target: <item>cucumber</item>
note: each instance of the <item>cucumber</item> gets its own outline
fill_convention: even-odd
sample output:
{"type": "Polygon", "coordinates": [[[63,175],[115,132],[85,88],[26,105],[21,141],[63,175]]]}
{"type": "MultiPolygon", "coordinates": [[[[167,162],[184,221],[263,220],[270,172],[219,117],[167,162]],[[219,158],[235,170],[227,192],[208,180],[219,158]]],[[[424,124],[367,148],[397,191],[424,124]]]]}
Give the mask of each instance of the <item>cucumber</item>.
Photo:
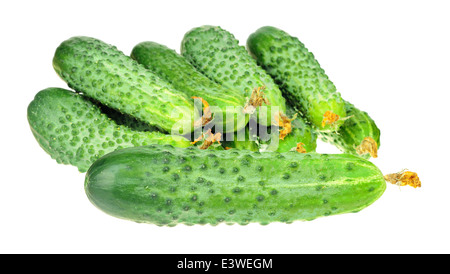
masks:
{"type": "Polygon", "coordinates": [[[53,59],[53,67],[59,76],[68,83],[69,87],[90,97],[107,106],[134,117],[150,125],[156,126],[166,132],[171,132],[174,127],[178,127],[181,135],[193,131],[194,109],[193,100],[149,71],[113,46],[91,37],[73,37],[59,44],[53,59]]]}
{"type": "Polygon", "coordinates": [[[256,128],[251,126],[249,123],[245,128],[239,130],[233,133],[229,133],[224,135],[224,139],[221,145],[226,149],[232,149],[230,148],[239,149],[244,149],[252,151],[259,151],[258,137],[256,128]]]}
{"type": "Polygon", "coordinates": [[[267,26],[259,29],[248,37],[247,44],[247,48],[251,55],[256,59],[258,64],[264,68],[275,80],[280,87],[284,95],[289,103],[298,108],[313,125],[319,130],[337,130],[347,115],[345,109],[345,104],[332,81],[331,82],[312,53],[296,38],[277,28],[267,26]]]}
{"type": "Polygon", "coordinates": [[[373,119],[367,114],[369,113],[360,110],[350,103],[345,100],[346,111],[348,116],[343,125],[339,128],[338,132],[319,132],[321,140],[333,144],[344,153],[358,155],[367,159],[371,157],[376,158],[378,149],[380,146],[380,131],[373,119]],[[367,142],[367,146],[363,145],[367,142]]]}
{"type": "Polygon", "coordinates": [[[238,40],[229,32],[219,27],[213,26],[202,26],[193,29],[186,33],[182,41],[181,50],[181,54],[195,67],[209,78],[224,86],[241,91],[245,97],[250,98],[254,89],[261,87],[266,87],[263,91],[270,105],[261,102],[263,107],[267,110],[266,112],[257,107],[256,110],[258,114],[258,123],[266,126],[271,125],[272,117],[271,107],[277,106],[281,112],[285,113],[285,100],[279,88],[274,82],[272,78],[260,67],[256,63],[246,50],[244,46],[240,46],[238,40]]]}
{"type": "Polygon", "coordinates": [[[377,167],[369,161],[357,156],[346,154],[329,155],[325,154],[288,152],[283,153],[271,152],[262,153],[245,150],[201,150],[195,147],[185,148],[176,148],[169,145],[151,145],[143,147],[128,148],[116,151],[102,157],[93,164],[85,175],[85,192],[91,203],[104,212],[114,217],[137,222],[173,226],[180,223],[189,225],[200,224],[237,223],[243,225],[250,223],[292,222],[298,220],[312,220],[319,217],[358,211],[370,205],[382,195],[386,187],[383,175],[377,167]]]}
{"type": "MultiPolygon", "coordinates": [[[[234,135],[233,140],[230,140],[231,134],[225,134],[223,143],[224,147],[242,149],[247,149],[253,151],[258,151],[263,152],[268,151],[285,152],[295,150],[304,153],[316,151],[317,143],[317,135],[311,126],[298,116],[290,122],[292,129],[282,140],[279,133],[285,129],[277,126],[266,127],[260,125],[256,125],[250,122],[247,127],[239,132],[235,132],[234,135]],[[297,150],[297,146],[301,146],[299,150],[297,150]]],[[[297,112],[291,107],[287,105],[287,117],[293,117],[297,112]]]]}
{"type": "Polygon", "coordinates": [[[305,120],[301,118],[301,113],[297,111],[292,107],[288,105],[287,108],[287,117],[293,117],[297,113],[298,116],[293,120],[291,122],[292,131],[288,134],[282,140],[279,137],[280,133],[278,131],[271,133],[271,139],[261,143],[267,145],[266,150],[270,151],[285,152],[295,150],[302,153],[315,152],[317,147],[317,141],[318,135],[311,125],[305,122],[305,120]],[[278,144],[272,140],[275,138],[278,138],[278,144]],[[299,150],[296,149],[299,145],[299,150]]]}
{"type": "Polygon", "coordinates": [[[103,155],[118,149],[135,146],[139,146],[151,144],[170,144],[175,146],[186,147],[190,146],[190,141],[180,136],[172,136],[157,132],[146,132],[136,131],[124,125],[119,125],[105,114],[101,112],[100,107],[89,99],[72,91],[60,88],[47,88],[37,93],[34,99],[29,105],[27,111],[27,118],[33,134],[40,145],[49,155],[59,163],[73,165],[81,172],[86,172],[92,163],[103,155]]]}
{"type": "Polygon", "coordinates": [[[214,124],[214,131],[224,133],[237,131],[245,127],[248,121],[248,115],[243,115],[243,108],[246,102],[245,97],[240,91],[225,87],[216,83],[195,69],[185,58],[166,46],[153,42],[142,42],[135,46],[131,53],[131,57],[164,80],[170,83],[178,90],[182,91],[189,97],[199,97],[207,101],[215,118],[210,123],[214,124]]]}

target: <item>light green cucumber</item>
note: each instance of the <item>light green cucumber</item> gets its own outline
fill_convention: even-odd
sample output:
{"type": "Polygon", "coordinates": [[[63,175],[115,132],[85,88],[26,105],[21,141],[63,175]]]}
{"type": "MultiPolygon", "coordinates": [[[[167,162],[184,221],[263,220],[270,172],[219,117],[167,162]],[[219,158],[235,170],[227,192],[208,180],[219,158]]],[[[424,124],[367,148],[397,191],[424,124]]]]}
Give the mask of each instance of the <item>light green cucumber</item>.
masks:
{"type": "Polygon", "coordinates": [[[253,223],[268,224],[274,222],[290,223],[297,220],[312,220],[319,217],[359,211],[376,201],[385,192],[386,184],[383,175],[377,167],[369,161],[357,156],[346,154],[331,155],[311,153],[305,154],[294,152],[279,153],[275,152],[260,153],[247,150],[201,150],[197,148],[175,148],[171,146],[151,145],[144,147],[126,148],[103,156],[92,165],[85,177],[85,191],[89,200],[100,210],[115,217],[137,222],[171,226],[179,224],[202,224],[237,223],[242,225],[253,223]]]}
{"type": "Polygon", "coordinates": [[[81,172],[86,172],[93,162],[103,155],[118,149],[151,144],[170,144],[175,146],[184,147],[190,146],[190,142],[182,136],[171,136],[157,131],[149,132],[137,131],[123,125],[119,125],[105,114],[101,112],[100,107],[89,99],[80,94],[61,88],[47,88],[37,93],[34,99],[29,105],[27,111],[27,118],[33,134],[40,145],[49,155],[59,163],[73,165],[81,172]]]}
{"type": "Polygon", "coordinates": [[[229,32],[219,27],[213,26],[202,26],[193,29],[186,33],[182,41],[181,50],[181,54],[195,67],[209,78],[224,86],[241,91],[245,97],[250,98],[254,89],[260,87],[266,87],[263,91],[270,105],[262,103],[262,107],[266,108],[267,112],[257,107],[258,119],[258,123],[266,126],[271,125],[273,113],[271,107],[278,107],[281,112],[285,113],[285,100],[279,88],[274,82],[272,78],[260,67],[256,63],[246,50],[244,46],[240,46],[238,40],[229,32]]]}
{"type": "Polygon", "coordinates": [[[280,87],[285,97],[289,103],[296,107],[304,114],[306,119],[311,123],[319,130],[336,130],[343,123],[344,119],[347,115],[344,101],[341,96],[337,91],[335,86],[322,69],[312,53],[296,38],[279,29],[268,26],[259,29],[248,37],[247,44],[247,49],[256,60],[258,64],[264,68],[275,80],[280,87]]]}
{"type": "Polygon", "coordinates": [[[106,105],[123,113],[128,114],[150,125],[156,126],[166,132],[178,129],[181,135],[193,131],[194,111],[193,100],[177,90],[172,86],[120,51],[114,46],[105,43],[97,39],[89,37],[73,37],[60,44],[55,53],[53,60],[53,66],[58,75],[73,89],[106,105]]]}
{"type": "Polygon", "coordinates": [[[367,112],[360,110],[350,103],[345,100],[346,111],[349,118],[345,120],[344,124],[339,129],[337,132],[319,132],[320,138],[324,141],[335,145],[342,152],[361,156],[367,159],[371,157],[376,158],[378,150],[380,146],[380,131],[373,119],[369,116],[367,112]],[[368,142],[366,150],[364,147],[364,142],[368,142]]]}
{"type": "Polygon", "coordinates": [[[214,118],[209,124],[214,124],[214,131],[224,133],[237,131],[245,127],[248,121],[248,115],[243,115],[243,108],[246,102],[245,97],[241,92],[221,85],[211,80],[193,67],[183,56],[179,55],[176,51],[165,46],[154,42],[142,42],[135,46],[131,53],[131,57],[161,78],[170,83],[178,90],[185,93],[189,97],[199,97],[207,101],[214,118]]]}

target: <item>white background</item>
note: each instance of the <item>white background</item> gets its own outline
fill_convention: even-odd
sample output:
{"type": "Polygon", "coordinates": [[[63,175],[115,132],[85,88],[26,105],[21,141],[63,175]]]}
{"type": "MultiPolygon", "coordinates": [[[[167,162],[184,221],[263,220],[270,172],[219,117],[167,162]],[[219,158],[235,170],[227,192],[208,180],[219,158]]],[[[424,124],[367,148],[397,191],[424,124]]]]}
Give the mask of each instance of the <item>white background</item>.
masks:
{"type": "MultiPolygon", "coordinates": [[[[0,1],[1,42],[0,47],[1,111],[0,248],[0,253],[450,253],[450,171],[448,158],[450,141],[449,81],[450,65],[450,5],[448,1],[233,1],[109,1],[0,1]],[[48,87],[68,87],[54,72],[51,61],[56,47],[64,40],[76,35],[92,36],[115,45],[127,55],[137,43],[148,40],[158,42],[178,50],[184,33],[192,28],[206,24],[219,25],[233,33],[244,44],[249,34],[264,25],[276,26],[299,38],[314,54],[343,97],[369,113],[381,129],[381,145],[378,158],[372,161],[386,174],[407,168],[418,173],[423,185],[421,189],[388,185],[385,194],[372,205],[358,213],[324,217],[310,222],[276,223],[265,226],[254,224],[243,226],[178,226],[170,228],[121,220],[105,214],[90,204],[84,192],[84,175],[71,166],[58,165],[39,146],[32,135],[26,117],[26,108],[38,91],[48,87]]],[[[317,152],[338,153],[334,147],[320,143],[317,152]]]]}

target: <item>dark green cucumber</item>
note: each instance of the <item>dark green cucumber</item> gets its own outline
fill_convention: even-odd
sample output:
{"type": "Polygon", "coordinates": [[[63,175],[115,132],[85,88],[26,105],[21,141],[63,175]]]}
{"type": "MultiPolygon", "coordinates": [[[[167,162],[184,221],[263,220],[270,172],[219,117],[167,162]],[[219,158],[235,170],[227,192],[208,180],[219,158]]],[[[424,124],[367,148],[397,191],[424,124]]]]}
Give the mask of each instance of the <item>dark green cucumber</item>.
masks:
{"type": "Polygon", "coordinates": [[[53,67],[58,74],[71,88],[96,100],[107,106],[137,118],[142,121],[155,126],[167,132],[171,132],[174,126],[180,128],[180,135],[193,131],[194,109],[193,100],[164,81],[113,46],[96,39],[88,37],[73,37],[63,42],[56,50],[53,60],[53,67]]]}
{"type": "Polygon", "coordinates": [[[349,118],[345,120],[344,124],[339,128],[338,132],[319,132],[321,139],[326,142],[333,144],[344,153],[358,155],[367,159],[371,157],[377,157],[377,151],[380,146],[380,131],[372,118],[365,112],[360,110],[350,103],[345,100],[346,111],[349,118]],[[371,138],[376,143],[375,150],[370,153],[367,151],[360,151],[358,148],[366,138],[371,138]]]}
{"type": "Polygon", "coordinates": [[[343,118],[347,116],[345,109],[344,101],[336,90],[335,86],[325,73],[312,53],[296,38],[279,29],[267,26],[259,29],[248,37],[247,44],[247,49],[257,61],[275,80],[280,87],[287,100],[294,106],[298,108],[313,125],[320,130],[336,130],[343,122],[343,118]],[[340,119],[336,121],[328,121],[324,124],[324,116],[329,112],[338,115],[340,119]]]}
{"type": "Polygon", "coordinates": [[[119,125],[105,114],[101,112],[100,107],[89,99],[77,93],[62,88],[49,88],[39,91],[28,107],[27,114],[30,127],[37,141],[48,154],[59,163],[76,166],[80,172],[85,172],[93,162],[103,155],[118,149],[135,146],[139,146],[151,144],[169,144],[182,147],[190,146],[190,141],[180,136],[172,136],[157,132],[143,132],[134,130],[123,125],[119,125]]]}
{"type": "Polygon", "coordinates": [[[132,49],[131,57],[161,78],[172,84],[177,89],[183,92],[189,97],[200,97],[207,101],[214,116],[214,118],[210,123],[214,124],[215,132],[233,132],[244,128],[248,121],[248,115],[243,115],[243,108],[246,102],[245,96],[240,91],[225,87],[213,81],[195,69],[185,58],[166,46],[153,42],[141,42],[132,49]]]}
{"type": "Polygon", "coordinates": [[[272,78],[260,67],[256,63],[243,46],[239,46],[239,41],[229,32],[219,27],[213,26],[202,26],[191,30],[185,34],[181,47],[181,53],[187,60],[201,72],[214,81],[231,89],[236,89],[241,91],[248,99],[254,89],[262,86],[266,87],[263,91],[271,105],[261,104],[267,109],[267,113],[257,108],[258,114],[258,123],[265,125],[271,125],[272,112],[271,107],[278,107],[280,111],[285,112],[285,100],[279,88],[274,82],[272,78]]]}
{"type": "Polygon", "coordinates": [[[383,175],[375,165],[363,158],[347,154],[326,155],[326,154],[288,152],[284,153],[270,152],[263,153],[232,149],[223,151],[203,150],[194,147],[188,148],[175,148],[171,146],[151,145],[144,147],[122,149],[104,156],[94,163],[86,174],[85,189],[88,198],[98,208],[106,213],[119,218],[139,222],[173,226],[177,224],[217,224],[223,222],[228,224],[237,223],[242,225],[255,222],[263,224],[274,222],[284,222],[288,223],[298,220],[311,220],[319,217],[358,211],[370,205],[382,195],[386,187],[383,175]]]}

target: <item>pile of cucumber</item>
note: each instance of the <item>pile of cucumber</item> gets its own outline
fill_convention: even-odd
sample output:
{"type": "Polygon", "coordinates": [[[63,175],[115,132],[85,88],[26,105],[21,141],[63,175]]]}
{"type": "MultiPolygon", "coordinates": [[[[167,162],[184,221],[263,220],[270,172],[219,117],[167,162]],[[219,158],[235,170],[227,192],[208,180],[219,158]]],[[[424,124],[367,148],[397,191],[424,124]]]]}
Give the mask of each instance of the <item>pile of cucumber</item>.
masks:
{"type": "Polygon", "coordinates": [[[377,156],[380,140],[380,131],[369,115],[342,98],[311,52],[295,37],[275,27],[262,27],[249,36],[245,47],[229,32],[217,26],[201,26],[188,31],[182,40],[180,53],[156,42],[143,42],[136,45],[128,56],[112,45],[91,37],[73,37],[61,43],[54,54],[53,68],[70,89],[52,87],[39,91],[28,107],[28,120],[33,134],[40,145],[57,163],[73,165],[81,172],[86,172],[85,189],[88,198],[99,209],[118,218],[163,226],[224,223],[233,224],[284,222],[289,223],[298,220],[311,220],[318,217],[358,211],[375,202],[385,191],[386,181],[400,185],[421,186],[417,174],[411,172],[385,175],[368,159],[377,156]],[[316,154],[317,138],[335,145],[343,154],[316,154]]]}

